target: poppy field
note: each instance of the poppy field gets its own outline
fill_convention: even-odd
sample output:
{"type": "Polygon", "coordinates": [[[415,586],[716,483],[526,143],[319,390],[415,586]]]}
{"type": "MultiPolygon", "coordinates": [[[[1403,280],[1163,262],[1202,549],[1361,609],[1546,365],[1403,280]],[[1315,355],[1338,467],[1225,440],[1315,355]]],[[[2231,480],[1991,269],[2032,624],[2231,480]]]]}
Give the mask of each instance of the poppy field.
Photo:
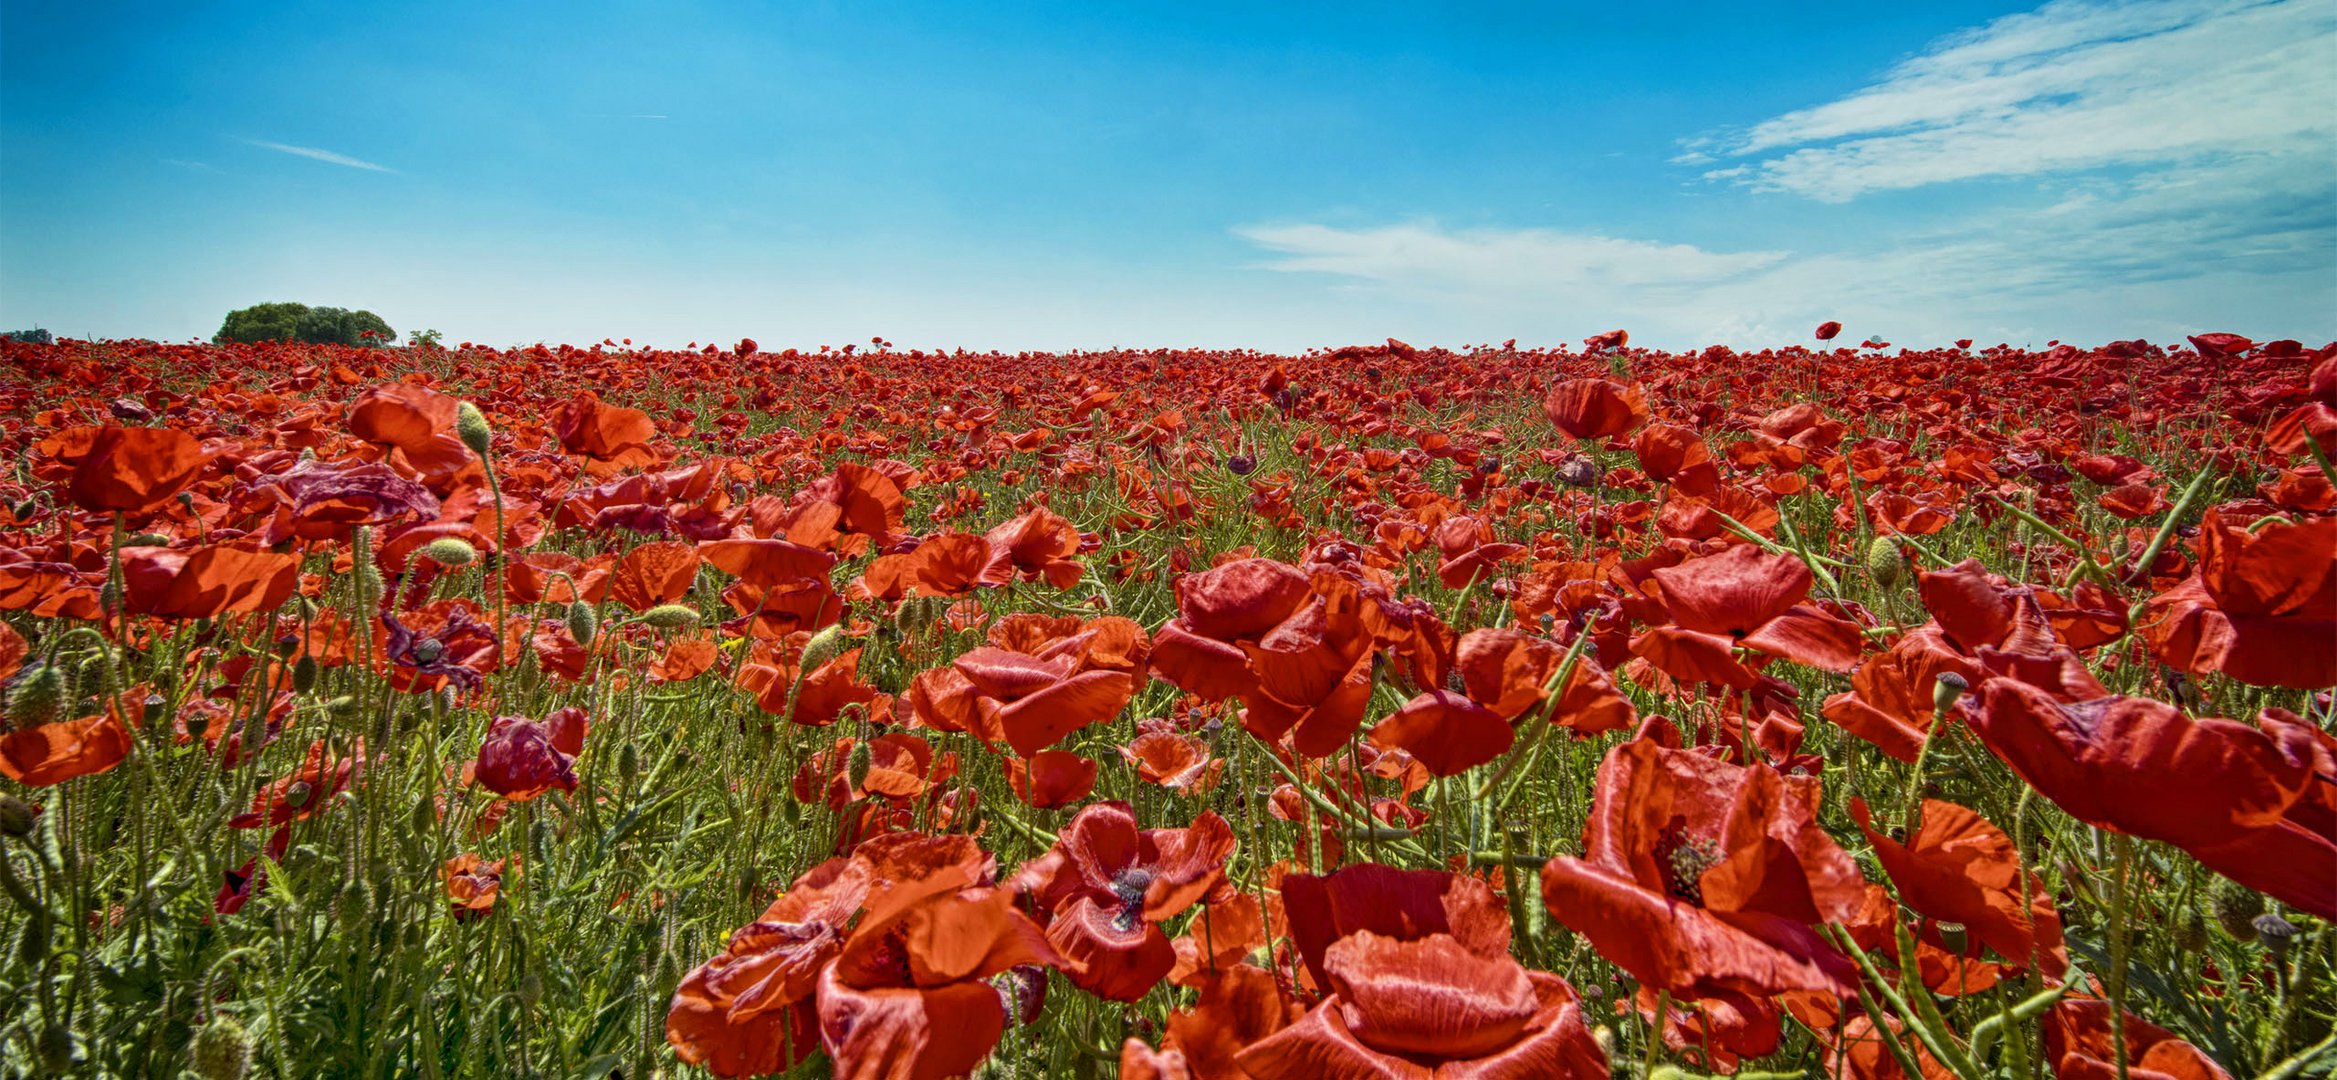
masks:
{"type": "Polygon", "coordinates": [[[1569,348],[1357,346],[1299,354],[1162,350],[1010,355],[896,348],[358,346],[0,343],[0,1076],[1508,1078],[1554,1077],[2197,1078],[2337,1074],[2337,347],[2218,334],[2081,347],[1839,345],[1828,323],[1809,346],[1662,353],[1612,331],[1569,348]]]}

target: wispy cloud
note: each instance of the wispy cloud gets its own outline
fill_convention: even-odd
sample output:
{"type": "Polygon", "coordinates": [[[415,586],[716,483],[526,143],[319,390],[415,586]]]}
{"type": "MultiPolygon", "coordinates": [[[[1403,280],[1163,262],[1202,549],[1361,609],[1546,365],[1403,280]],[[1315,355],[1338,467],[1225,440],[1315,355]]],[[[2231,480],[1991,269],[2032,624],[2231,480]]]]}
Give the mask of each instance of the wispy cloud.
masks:
{"type": "Polygon", "coordinates": [[[1355,229],[1301,223],[1241,227],[1236,234],[1276,254],[1265,266],[1273,270],[1325,273],[1392,284],[1444,288],[1484,296],[1551,293],[1564,290],[1667,287],[1732,278],[1773,265],[1786,257],[1782,252],[1714,252],[1695,247],[1544,229],[1488,229],[1449,231],[1427,223],[1355,229]]]}
{"type": "Polygon", "coordinates": [[[637,113],[633,114],[586,114],[591,118],[614,119],[666,120],[670,118],[667,114],[654,114],[637,113]]]}
{"type": "Polygon", "coordinates": [[[2032,12],[2009,16],[1949,37],[1890,69],[1878,82],[1837,101],[1790,112],[1741,130],[1710,133],[1686,141],[1679,163],[1697,164],[1735,156],[1750,163],[1705,174],[1763,191],[1783,191],[1827,201],[1844,201],[1867,193],[1984,177],[2030,176],[2120,166],[2154,167],[2247,155],[2293,156],[2325,166],[2337,146],[2337,69],[2328,63],[2329,42],[2337,30],[2337,6],[2320,0],[2148,0],[2135,4],[2058,0],[2032,12]]]}
{"type": "Polygon", "coordinates": [[[327,150],[247,138],[247,143],[254,146],[337,165],[378,172],[393,173],[397,170],[378,164],[327,150]]]}

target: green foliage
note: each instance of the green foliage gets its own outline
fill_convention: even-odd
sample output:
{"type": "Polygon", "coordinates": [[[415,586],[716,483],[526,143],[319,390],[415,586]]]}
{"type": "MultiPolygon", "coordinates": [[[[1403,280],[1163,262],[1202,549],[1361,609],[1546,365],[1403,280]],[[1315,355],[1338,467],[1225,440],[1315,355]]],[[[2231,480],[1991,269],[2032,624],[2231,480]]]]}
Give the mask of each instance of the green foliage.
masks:
{"type": "Polygon", "coordinates": [[[295,340],[315,344],[368,345],[394,342],[396,332],[379,316],[367,310],[351,310],[333,307],[315,307],[295,302],[276,302],[260,304],[230,312],[214,339],[215,343],[243,343],[280,340],[295,340]]]}

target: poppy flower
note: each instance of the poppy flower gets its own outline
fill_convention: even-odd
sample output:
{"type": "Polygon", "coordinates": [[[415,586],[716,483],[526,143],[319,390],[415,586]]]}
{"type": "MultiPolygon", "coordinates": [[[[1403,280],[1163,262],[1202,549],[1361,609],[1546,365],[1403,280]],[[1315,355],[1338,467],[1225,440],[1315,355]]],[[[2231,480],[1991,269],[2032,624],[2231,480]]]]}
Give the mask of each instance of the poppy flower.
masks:
{"type": "Polygon", "coordinates": [[[1309,600],[1312,591],[1308,577],[1296,567],[1270,559],[1243,559],[1177,579],[1178,614],[1156,634],[1153,662],[1162,678],[1213,703],[1243,693],[1257,683],[1242,644],[1254,642],[1292,616],[1309,600]]]}
{"type": "Polygon", "coordinates": [[[1903,843],[1874,829],[1865,800],[1852,799],[1851,813],[1908,907],[1932,919],[1964,926],[1973,947],[1984,945],[2016,967],[2035,965],[2048,977],[2059,978],[2067,966],[2060,919],[2053,905],[2053,894],[2040,875],[2029,871],[2024,882],[2019,853],[2007,834],[1966,807],[1938,800],[1924,799],[1916,832],[1903,843]]]}
{"type": "Polygon", "coordinates": [[[332,798],[348,787],[352,779],[365,765],[364,747],[361,739],[348,755],[328,755],[326,741],[320,737],[311,743],[299,767],[263,786],[254,794],[250,810],[229,819],[229,826],[239,829],[282,826],[311,817],[325,808],[332,798]]]}
{"type": "Polygon", "coordinates": [[[2091,999],[2067,999],[2056,1004],[2046,1015],[2043,1025],[2045,1055],[2059,1077],[2104,1080],[2122,1075],[2137,1080],[2232,1080],[2229,1074],[2195,1046],[2175,1037],[2172,1033],[2129,1012],[2122,1018],[2126,1057],[2123,1069],[2117,1060],[2116,1043],[2109,1017],[2110,1002],[2091,999]]]}
{"type": "Polygon", "coordinates": [[[1727,1002],[1794,989],[1846,992],[1856,981],[1852,966],[1812,929],[1816,924],[1848,921],[1862,900],[1863,884],[1855,864],[1817,825],[1818,780],[1783,776],[1765,766],[1736,766],[1644,736],[1610,750],[1599,767],[1584,857],[1557,856],[1542,869],[1543,899],[1553,918],[1585,935],[1601,954],[1645,984],[1683,1000],[1711,998],[1727,1002]]]}
{"type": "Polygon", "coordinates": [[[2169,705],[2141,697],[2109,696],[2065,704],[2044,689],[2005,677],[1988,682],[1983,707],[1969,721],[1985,744],[2032,787],[2078,819],[2098,826],[2175,845],[2224,876],[2324,918],[2337,918],[2337,880],[2325,872],[2337,862],[2337,816],[2330,815],[2327,783],[2316,774],[2331,771],[2330,751],[2311,726],[2282,710],[2265,710],[2256,726],[2221,718],[2193,720],[2169,705]]]}
{"type": "Polygon", "coordinates": [[[2337,632],[2337,516],[2269,523],[2251,530],[2216,506],[2201,521],[2198,569],[2188,580],[2148,601],[2141,625],[2154,652],[2169,665],[2193,675],[2219,671],[2243,682],[2310,690],[2337,685],[2337,650],[2328,647],[2337,632]]]}
{"type": "Polygon", "coordinates": [[[1512,932],[1507,909],[1482,880],[1441,870],[1406,870],[1365,862],[1325,875],[1293,874],[1284,878],[1281,890],[1291,938],[1316,986],[1328,986],[1325,952],[1333,942],[1362,930],[1402,940],[1415,940],[1433,934],[1448,935],[1476,955],[1487,958],[1508,954],[1512,932]]]}
{"type": "MultiPolygon", "coordinates": [[[[474,775],[483,787],[513,801],[528,801],[554,790],[574,792],[579,783],[573,769],[574,750],[565,752],[555,744],[548,726],[519,716],[496,716],[476,757],[474,775]]],[[[581,731],[573,739],[577,751],[581,751],[581,731]]]]}
{"type": "Polygon", "coordinates": [[[637,409],[605,405],[596,394],[586,390],[554,411],[550,421],[563,449],[570,453],[602,461],[615,461],[633,452],[642,460],[649,460],[644,450],[656,433],[655,423],[647,413],[637,409]]]}
{"type": "MultiPolygon", "coordinates": [[[[1453,666],[1469,699],[1483,704],[1505,720],[1515,720],[1542,706],[1550,695],[1546,688],[1564,662],[1564,651],[1554,642],[1505,627],[1475,629],[1459,638],[1453,666]]],[[[1565,686],[1558,690],[1559,701],[1550,711],[1550,721],[1584,736],[1630,728],[1636,721],[1635,711],[1593,656],[1595,646],[1581,654],[1565,686]]]]}
{"type": "Polygon", "coordinates": [[[442,877],[453,915],[458,920],[470,920],[484,917],[492,912],[499,899],[508,860],[484,861],[474,853],[463,853],[447,860],[442,869],[442,877]]]}
{"type": "Polygon", "coordinates": [[[1076,525],[1042,506],[998,525],[985,534],[995,567],[981,576],[987,579],[999,578],[1002,569],[1023,580],[1043,580],[1057,589],[1068,589],[1077,584],[1085,569],[1075,558],[1083,543],[1076,525]]]}
{"type": "Polygon", "coordinates": [[[1578,378],[1559,383],[1550,390],[1543,403],[1545,412],[1554,426],[1567,435],[1578,440],[1598,440],[1629,432],[1648,421],[1650,414],[1643,390],[1637,385],[1596,378],[1578,378]]]}
{"type": "Polygon", "coordinates": [[[1497,713],[1462,694],[1433,688],[1412,699],[1371,730],[1370,738],[1375,746],[1405,748],[1432,776],[1450,777],[1498,758],[1514,744],[1514,734],[1508,722],[1497,713]]]}
{"type": "Polygon", "coordinates": [[[1842,325],[1838,321],[1828,320],[1818,325],[1814,334],[1817,341],[1831,341],[1842,331],[1842,325]]]}
{"type": "Polygon", "coordinates": [[[1649,478],[1669,484],[1673,489],[1687,495],[1704,496],[1712,494],[1719,485],[1719,474],[1711,450],[1695,430],[1676,424],[1651,424],[1640,430],[1633,444],[1635,455],[1649,478]]]}
{"type": "Polygon", "coordinates": [[[440,516],[441,504],[428,488],[377,462],[355,461],[326,462],[302,457],[285,470],[251,478],[254,489],[271,491],[281,500],[267,533],[271,539],[346,540],[357,527],[405,521],[432,521],[440,516]]]}
{"type": "Polygon", "coordinates": [[[993,742],[1005,742],[1026,758],[1033,757],[1075,730],[1115,717],[1134,695],[1137,680],[1128,672],[1094,665],[1085,640],[1067,639],[1050,645],[1039,655],[1013,652],[993,646],[981,646],[958,657],[949,668],[955,680],[927,680],[928,688],[955,685],[955,703],[936,707],[941,715],[956,714],[959,724],[993,742]]]}
{"type": "Polygon", "coordinates": [[[626,552],[610,575],[609,597],[637,613],[662,605],[676,603],[686,596],[694,582],[701,559],[698,549],[690,543],[681,541],[662,541],[639,545],[626,552]]]}
{"type": "Polygon", "coordinates": [[[124,547],[121,552],[127,609],[133,613],[180,619],[210,618],[231,612],[269,612],[283,605],[298,585],[300,558],[296,555],[266,551],[239,544],[211,544],[183,550],[149,546],[124,547]]]}
{"type": "Polygon", "coordinates": [[[816,995],[819,1034],[839,1076],[897,1077],[931,1080],[968,1074],[986,1058],[1003,1032],[1006,1014],[1000,993],[986,979],[1019,965],[1054,965],[1061,961],[1039,928],[1015,908],[1012,891],[982,886],[931,895],[923,884],[908,881],[871,898],[867,914],[835,959],[821,970],[816,995]]]}
{"type": "Polygon", "coordinates": [[[1073,804],[1087,797],[1094,787],[1099,767],[1096,761],[1066,751],[1046,750],[1028,759],[1012,758],[1006,761],[1010,786],[1025,803],[1039,809],[1059,809],[1073,804]]]}
{"type": "Polygon", "coordinates": [[[1241,964],[1223,969],[1202,984],[1198,998],[1191,1007],[1170,1012],[1160,1050],[1156,1051],[1132,1037],[1123,1044],[1120,1066],[1122,1080],[1198,1080],[1204,1078],[1235,1080],[1251,1076],[1236,1061],[1241,1051],[1295,1022],[1304,1012],[1269,971],[1241,964]]]}
{"type": "Polygon", "coordinates": [[[667,1017],[667,1038],[681,1060],[725,1078],[780,1072],[808,1057],[819,1046],[814,995],[822,970],[841,950],[870,893],[886,868],[902,867],[946,890],[974,882],[987,873],[987,863],[970,838],[931,838],[897,835],[870,840],[848,857],[833,858],[800,876],[758,919],[733,933],[722,953],[688,973],[677,987],[667,1017]]]}
{"type": "Polygon", "coordinates": [[[51,786],[76,777],[100,774],[116,768],[133,749],[134,738],[129,709],[134,704],[142,705],[149,692],[142,686],[118,698],[116,704],[93,716],[51,722],[0,733],[0,774],[29,787],[51,786]]]}
{"type": "Polygon", "coordinates": [[[1331,995],[1295,1023],[1256,1042],[1235,1058],[1242,1069],[1259,1080],[1360,1080],[1393,1076],[1500,1078],[1601,1078],[1611,1075],[1605,1056],[1591,1036],[1574,991],[1555,975],[1528,971],[1506,954],[1483,956],[1447,933],[1404,939],[1362,930],[1342,937],[1327,947],[1322,961],[1331,995]]]}
{"type": "Polygon", "coordinates": [[[484,684],[484,676],[500,667],[501,645],[492,629],[468,599],[435,601],[421,609],[409,612],[404,620],[384,610],[380,617],[384,628],[383,647],[393,687],[408,693],[425,693],[448,684],[469,692],[484,684]]]}
{"type": "Polygon", "coordinates": [[[1257,893],[1244,891],[1215,902],[1205,902],[1182,934],[1171,942],[1177,960],[1169,975],[1170,982],[1180,986],[1205,986],[1239,967],[1257,949],[1267,944],[1267,909],[1257,893]]]}
{"type": "MultiPolygon", "coordinates": [[[[1928,623],[1903,636],[1882,654],[1865,660],[1852,675],[1852,690],[1827,697],[1822,706],[1822,716],[1902,762],[1915,762],[1939,715],[1935,699],[1939,677],[1948,674],[1964,680],[1967,686],[1977,686],[1987,677],[1982,666],[1954,648],[1936,623],[1928,623]]],[[[1969,711],[1969,703],[1960,700],[1954,707],[1958,714],[1969,711]]]]}
{"type": "Polygon", "coordinates": [[[1155,730],[1144,732],[1120,750],[1122,757],[1135,768],[1139,779],[1187,794],[1200,794],[1215,786],[1225,767],[1224,760],[1212,756],[1208,743],[1199,737],[1155,730]]]}
{"type": "Polygon", "coordinates": [[[1651,627],[1631,643],[1631,650],[1671,677],[1687,682],[1709,682],[1747,691],[1760,680],[1756,669],[1735,657],[1737,647],[1830,671],[1847,672],[1858,662],[1861,638],[1856,625],[1803,603],[1814,580],[1807,566],[1794,556],[1766,554],[1754,546],[1739,544],[1724,551],[1651,572],[1669,616],[1669,625],[1651,627]]]}
{"type": "Polygon", "coordinates": [[[60,434],[59,457],[72,465],[66,493],[74,505],[88,511],[136,514],[155,509],[186,488],[207,465],[200,441],[185,432],[168,428],[108,427],[72,429],[60,434]]]}
{"type": "Polygon", "coordinates": [[[1079,988],[1110,1000],[1135,1001],[1170,973],[1176,962],[1174,948],[1159,924],[1225,887],[1224,865],[1235,844],[1230,826],[1213,811],[1204,811],[1185,828],[1139,830],[1132,810],[1125,802],[1104,802],[1084,807],[1064,828],[1054,848],[1019,871],[1014,885],[1051,916],[1046,939],[1075,966],[1064,973],[1079,988]]]}

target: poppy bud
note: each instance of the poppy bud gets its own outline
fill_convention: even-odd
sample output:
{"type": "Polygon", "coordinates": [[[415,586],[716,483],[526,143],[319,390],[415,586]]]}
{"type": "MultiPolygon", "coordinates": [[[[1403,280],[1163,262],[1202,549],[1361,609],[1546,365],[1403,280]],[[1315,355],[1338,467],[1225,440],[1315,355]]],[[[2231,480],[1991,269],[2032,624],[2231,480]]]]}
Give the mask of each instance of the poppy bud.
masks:
{"type": "Polygon", "coordinates": [[[569,604],[565,616],[565,625],[570,634],[580,645],[590,646],[597,632],[598,616],[594,606],[579,599],[569,604]]]}
{"type": "Polygon", "coordinates": [[[347,719],[356,713],[360,705],[359,700],[355,695],[343,695],[330,700],[326,705],[327,712],[334,717],[340,719],[347,719]]]}
{"type": "Polygon", "coordinates": [[[1906,579],[1905,559],[1896,535],[1885,534],[1877,536],[1868,549],[1865,564],[1869,576],[1878,587],[1886,591],[1896,590],[1906,579]]]}
{"type": "Polygon", "coordinates": [[[75,670],[73,693],[76,698],[87,698],[102,695],[108,666],[112,658],[110,653],[102,651],[98,654],[85,657],[75,670]]]}
{"type": "Polygon", "coordinates": [[[61,1024],[52,1022],[43,1027],[36,1041],[36,1052],[50,1073],[60,1075],[70,1071],[84,1060],[78,1044],[70,1031],[61,1024]]]}
{"type": "Polygon", "coordinates": [[[2245,940],[2255,935],[2253,920],[2264,912],[2263,897],[2255,891],[2235,882],[2225,880],[2218,883],[2210,897],[2211,910],[2217,922],[2232,936],[2245,940]]]}
{"type": "Polygon", "coordinates": [[[55,664],[36,664],[28,671],[19,674],[8,689],[4,705],[6,724],[10,730],[20,730],[42,726],[62,718],[70,691],[62,672],[55,664]]]}
{"type": "Polygon", "coordinates": [[[167,546],[170,542],[170,537],[164,534],[147,532],[138,534],[129,538],[124,541],[124,547],[167,546]]]}
{"type": "Polygon", "coordinates": [[[2286,951],[2297,932],[2297,927],[2277,914],[2268,912],[2252,919],[2252,926],[2259,943],[2264,946],[2276,962],[2283,959],[2286,951]]]}
{"type": "Polygon", "coordinates": [[[656,628],[669,630],[690,628],[696,626],[700,618],[698,612],[686,606],[678,604],[663,604],[642,613],[641,621],[656,628]]]}
{"type": "Polygon", "coordinates": [[[313,689],[318,676],[319,669],[316,659],[312,656],[303,654],[295,663],[292,672],[292,685],[296,692],[307,693],[313,689]]]}
{"type": "Polygon", "coordinates": [[[12,506],[11,514],[19,522],[28,521],[38,510],[38,501],[29,495],[12,506]]]}
{"type": "Polygon", "coordinates": [[[470,401],[462,401],[457,405],[456,432],[463,445],[482,457],[488,456],[491,440],[491,429],[487,419],[479,408],[470,401]]]}
{"type": "Polygon", "coordinates": [[[636,744],[629,741],[620,747],[617,764],[619,776],[624,787],[628,790],[634,787],[639,778],[639,754],[636,744]]]}
{"type": "Polygon", "coordinates": [[[30,806],[14,795],[0,794],[0,833],[22,839],[30,834],[36,822],[35,814],[30,806]]]}
{"type": "Polygon", "coordinates": [[[449,536],[439,538],[420,548],[418,553],[423,557],[447,567],[457,567],[469,564],[478,557],[478,552],[471,544],[458,538],[449,536]]]}
{"type": "Polygon", "coordinates": [[[17,942],[17,957],[26,967],[38,967],[49,956],[51,933],[51,920],[46,912],[35,910],[27,921],[17,942]]]}
{"type": "Polygon", "coordinates": [[[543,982],[538,974],[531,972],[522,978],[517,989],[517,995],[524,1008],[533,1009],[541,1000],[543,993],[543,982]]]}
{"type": "Polygon", "coordinates": [[[417,834],[427,834],[435,828],[438,820],[438,811],[432,796],[425,794],[418,798],[411,812],[410,819],[411,828],[417,834]]]}
{"type": "Polygon", "coordinates": [[[369,917],[370,897],[363,881],[353,880],[345,885],[336,896],[333,905],[333,915],[335,923],[344,933],[353,934],[365,926],[369,917]]]}
{"type": "Polygon", "coordinates": [[[855,743],[848,756],[846,772],[847,783],[852,792],[862,792],[866,781],[873,767],[873,753],[868,743],[864,741],[855,743]]]}
{"type": "Polygon", "coordinates": [[[1954,672],[1942,672],[1935,679],[1934,699],[1935,717],[1944,717],[1957,703],[1969,687],[1968,681],[1962,676],[1954,672]]]}
{"type": "Polygon", "coordinates": [[[116,582],[109,580],[100,587],[99,594],[99,602],[101,611],[109,613],[117,613],[120,609],[120,588],[116,582]]]}
{"type": "Polygon", "coordinates": [[[2204,919],[2197,911],[2184,913],[2176,929],[2176,943],[2181,950],[2187,952],[2199,952],[2204,950],[2209,942],[2204,919]]]}
{"type": "Polygon", "coordinates": [[[841,650],[843,635],[839,626],[832,625],[817,633],[806,643],[798,665],[800,671],[806,674],[816,670],[835,658],[841,650]]]}
{"type": "Polygon", "coordinates": [[[232,1014],[214,1012],[211,1019],[196,1030],[190,1048],[190,1070],[205,1080],[242,1080],[250,1071],[252,1052],[251,1039],[244,1027],[232,1014]]]}

